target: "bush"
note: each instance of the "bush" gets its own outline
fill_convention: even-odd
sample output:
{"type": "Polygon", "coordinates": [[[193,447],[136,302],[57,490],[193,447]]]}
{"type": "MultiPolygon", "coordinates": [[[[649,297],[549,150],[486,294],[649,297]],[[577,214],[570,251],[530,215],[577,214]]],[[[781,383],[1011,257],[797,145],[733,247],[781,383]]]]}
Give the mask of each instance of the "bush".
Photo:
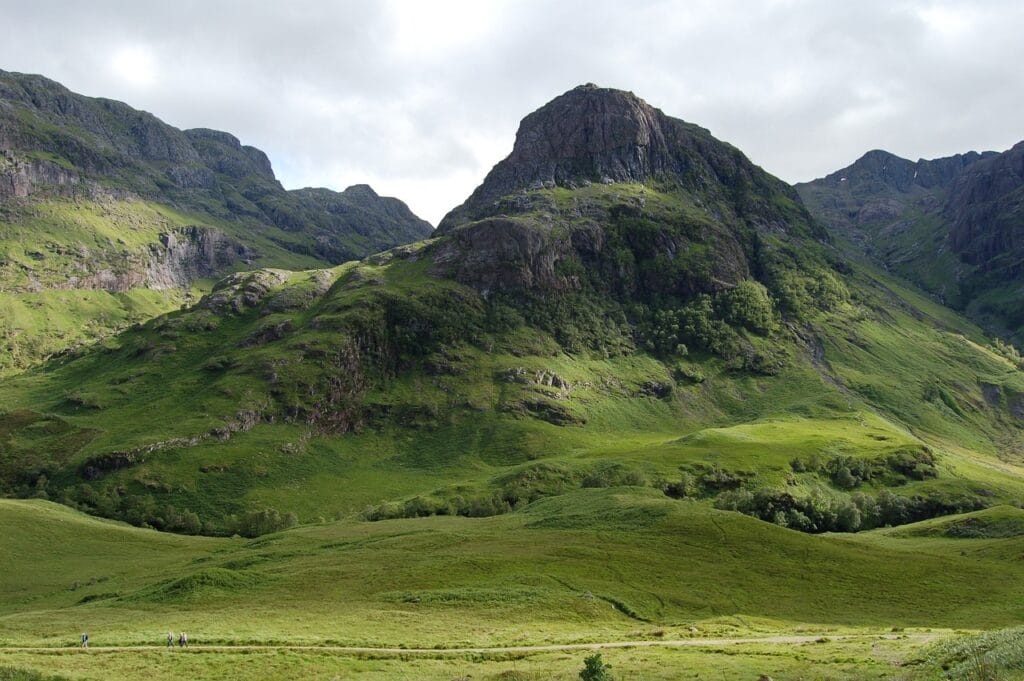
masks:
{"type": "Polygon", "coordinates": [[[776,329],[774,304],[765,286],[755,280],[741,280],[735,287],[719,294],[716,301],[725,321],[735,326],[742,326],[756,333],[767,335],[776,329]]]}
{"type": "Polygon", "coordinates": [[[798,497],[785,490],[762,488],[755,491],[740,488],[724,492],[716,497],[714,502],[715,508],[737,511],[782,526],[810,533],[827,532],[851,532],[883,526],[897,526],[945,515],[957,514],[984,508],[986,503],[979,498],[965,496],[953,497],[937,493],[926,496],[904,497],[885,489],[874,499],[862,493],[834,497],[820,494],[798,497]]]}
{"type": "Polygon", "coordinates": [[[613,678],[610,671],[611,666],[604,664],[599,653],[596,653],[584,659],[584,666],[579,675],[580,681],[612,681],[613,678]]]}
{"type": "Polygon", "coordinates": [[[1008,360],[1019,368],[1024,368],[1024,360],[1018,350],[1015,346],[997,338],[993,342],[991,347],[993,351],[1002,356],[1008,360]]]}
{"type": "Polygon", "coordinates": [[[929,658],[934,659],[945,673],[944,678],[960,681],[985,681],[1008,678],[1017,678],[1014,672],[1024,671],[1024,628],[1014,628],[987,632],[981,634],[962,636],[935,644],[930,650],[929,658]]]}
{"type": "Polygon", "coordinates": [[[283,515],[275,508],[266,508],[260,510],[248,512],[229,524],[228,531],[247,537],[255,537],[287,529],[298,525],[298,519],[295,513],[289,512],[283,515]]]}

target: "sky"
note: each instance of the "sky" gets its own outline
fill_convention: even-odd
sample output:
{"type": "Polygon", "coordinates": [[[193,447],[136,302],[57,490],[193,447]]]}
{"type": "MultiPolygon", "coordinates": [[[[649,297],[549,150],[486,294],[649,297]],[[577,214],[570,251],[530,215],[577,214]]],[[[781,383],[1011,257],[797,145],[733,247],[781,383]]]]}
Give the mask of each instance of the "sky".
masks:
{"type": "Polygon", "coordinates": [[[224,130],[267,153],[284,187],[325,186],[336,190],[366,182],[381,194],[399,197],[432,224],[464,200],[492,166],[510,152],[519,120],[554,97],[583,82],[630,90],[666,113],[700,125],[744,151],[757,164],[788,182],[807,181],[848,165],[868,150],[881,148],[914,160],[982,149],[1005,150],[1024,137],[1024,4],[1018,0],[959,2],[936,0],[651,0],[379,0],[373,1],[151,0],[0,0],[0,70],[43,74],[80,93],[125,101],[179,128],[204,127],[224,130]]]}

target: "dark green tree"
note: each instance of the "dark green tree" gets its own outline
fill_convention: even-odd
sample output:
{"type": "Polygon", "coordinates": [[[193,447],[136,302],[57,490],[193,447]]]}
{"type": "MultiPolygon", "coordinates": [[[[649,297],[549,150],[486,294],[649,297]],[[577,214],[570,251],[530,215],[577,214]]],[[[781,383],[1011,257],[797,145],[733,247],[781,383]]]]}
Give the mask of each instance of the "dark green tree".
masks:
{"type": "Polygon", "coordinates": [[[583,681],[614,681],[610,671],[611,666],[604,664],[599,653],[596,653],[584,659],[584,666],[579,674],[579,678],[583,681]]]}

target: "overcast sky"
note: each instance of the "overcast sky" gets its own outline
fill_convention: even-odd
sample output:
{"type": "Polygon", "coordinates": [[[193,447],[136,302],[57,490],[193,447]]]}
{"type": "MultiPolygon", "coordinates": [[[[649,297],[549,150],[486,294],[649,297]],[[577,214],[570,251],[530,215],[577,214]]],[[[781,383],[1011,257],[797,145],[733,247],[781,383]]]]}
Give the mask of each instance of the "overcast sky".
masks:
{"type": "Polygon", "coordinates": [[[0,69],[44,74],[83,94],[123,100],[181,128],[206,127],[224,130],[267,152],[285,187],[322,186],[338,189],[365,181],[382,194],[398,196],[432,224],[465,198],[495,163],[510,152],[519,119],[559,94],[582,82],[631,90],[666,113],[699,124],[742,149],[756,164],[790,182],[809,180],[849,164],[869,149],[882,148],[912,159],[936,157],[973,149],[1003,150],[1024,138],[1024,4],[1020,0],[960,2],[921,0],[768,0],[606,1],[393,0],[389,2],[150,0],[106,1],[0,0],[0,69]]]}

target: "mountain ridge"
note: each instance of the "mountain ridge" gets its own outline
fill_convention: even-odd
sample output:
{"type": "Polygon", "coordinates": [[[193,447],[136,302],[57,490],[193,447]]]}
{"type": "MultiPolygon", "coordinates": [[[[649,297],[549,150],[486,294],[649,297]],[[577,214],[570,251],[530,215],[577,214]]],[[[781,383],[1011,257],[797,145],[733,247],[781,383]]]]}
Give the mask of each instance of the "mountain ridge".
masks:
{"type": "Polygon", "coordinates": [[[284,190],[265,153],[225,132],[201,128],[178,130],[147,113],[113,100],[80,96],[46,77],[0,72],[0,311],[0,373],[21,369],[47,356],[191,301],[216,279],[236,270],[264,266],[298,269],[330,266],[428,236],[433,228],[396,199],[381,197],[361,184],[338,193],[327,189],[284,190]]]}
{"type": "Polygon", "coordinates": [[[850,166],[813,181],[796,186],[812,213],[836,234],[849,256],[864,257],[902,276],[953,307],[964,312],[994,332],[1021,343],[1024,330],[1024,312],[1019,304],[1021,263],[1024,259],[1024,218],[1019,207],[1024,191],[1024,142],[1004,152],[970,152],[940,159],[912,162],[883,151],[870,152],[850,166]]]}

